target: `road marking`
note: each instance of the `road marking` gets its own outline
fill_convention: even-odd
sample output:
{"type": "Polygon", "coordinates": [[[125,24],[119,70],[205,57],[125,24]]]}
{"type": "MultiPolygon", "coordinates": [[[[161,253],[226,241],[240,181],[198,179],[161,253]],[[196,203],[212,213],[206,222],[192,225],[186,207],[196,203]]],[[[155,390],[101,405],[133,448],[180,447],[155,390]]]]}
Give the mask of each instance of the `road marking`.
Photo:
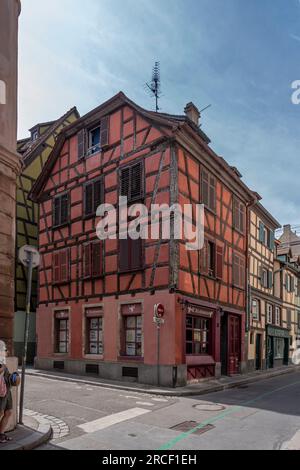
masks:
{"type": "Polygon", "coordinates": [[[146,406],[156,406],[152,403],[148,402],[136,402],[137,405],[146,406]]]}
{"type": "Polygon", "coordinates": [[[127,399],[130,399],[139,400],[139,397],[133,396],[129,396],[121,395],[119,396],[127,399]]]}
{"type": "Polygon", "coordinates": [[[258,396],[255,398],[248,401],[242,403],[241,405],[230,408],[223,412],[211,418],[204,421],[194,428],[187,432],[181,433],[180,435],[161,446],[158,450],[166,450],[171,449],[179,442],[183,440],[193,434],[198,430],[203,428],[209,424],[219,421],[223,419],[227,416],[234,413],[238,412],[244,409],[248,405],[250,405],[258,401],[275,393],[300,384],[300,380],[291,384],[270,391],[258,396]]]}
{"type": "Polygon", "coordinates": [[[165,402],[163,403],[168,402],[168,400],[159,398],[152,398],[153,401],[160,402],[165,402]]]}
{"type": "Polygon", "coordinates": [[[102,430],[119,423],[129,420],[150,412],[150,410],[139,408],[132,408],[132,409],[106,416],[97,420],[77,426],[85,432],[88,433],[92,433],[97,431],[102,430]]]}

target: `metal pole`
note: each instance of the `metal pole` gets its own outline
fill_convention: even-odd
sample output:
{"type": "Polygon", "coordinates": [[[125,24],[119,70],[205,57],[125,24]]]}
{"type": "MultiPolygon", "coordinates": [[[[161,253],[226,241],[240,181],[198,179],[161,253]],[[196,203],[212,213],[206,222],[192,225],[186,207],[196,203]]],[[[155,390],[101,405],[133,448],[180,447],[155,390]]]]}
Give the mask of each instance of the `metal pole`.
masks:
{"type": "Polygon", "coordinates": [[[160,326],[158,323],[157,330],[157,377],[158,387],[160,384],[160,326]]]}
{"type": "Polygon", "coordinates": [[[24,399],[25,377],[26,371],[27,351],[29,331],[29,325],[30,305],[31,293],[32,275],[33,265],[32,267],[33,259],[33,252],[28,252],[29,261],[28,266],[28,278],[27,285],[26,308],[25,320],[24,339],[23,349],[22,364],[22,376],[20,397],[19,420],[19,424],[23,424],[23,415],[24,399]]]}

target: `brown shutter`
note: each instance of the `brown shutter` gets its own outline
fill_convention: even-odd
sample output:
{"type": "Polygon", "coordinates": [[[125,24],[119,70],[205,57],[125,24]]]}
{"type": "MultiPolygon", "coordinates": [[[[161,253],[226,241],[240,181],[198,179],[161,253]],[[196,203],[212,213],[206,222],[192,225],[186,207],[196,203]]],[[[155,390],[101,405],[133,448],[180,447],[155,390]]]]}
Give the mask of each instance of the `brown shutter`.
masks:
{"type": "Polygon", "coordinates": [[[126,168],[121,170],[121,194],[122,196],[126,196],[128,199],[129,201],[130,197],[130,168],[126,168]]]}
{"type": "Polygon", "coordinates": [[[89,244],[83,246],[83,277],[85,278],[89,278],[91,275],[91,244],[89,244]]]}
{"type": "Polygon", "coordinates": [[[223,277],[223,247],[219,246],[217,246],[216,249],[216,278],[218,279],[222,279],[223,277]]]}
{"type": "Polygon", "coordinates": [[[93,183],[92,183],[85,185],[85,215],[89,215],[93,214],[93,183]]]}
{"type": "Polygon", "coordinates": [[[135,240],[129,239],[130,251],[130,270],[134,270],[138,269],[142,267],[142,240],[140,239],[135,240]]]}
{"type": "Polygon", "coordinates": [[[233,255],[233,284],[235,285],[239,285],[239,265],[238,261],[239,261],[237,256],[235,255],[233,255]]]}
{"type": "Polygon", "coordinates": [[[119,265],[120,271],[128,271],[130,267],[129,264],[129,239],[124,240],[120,239],[119,242],[119,261],[120,267],[119,265]]]}
{"type": "Polygon", "coordinates": [[[202,203],[208,206],[209,202],[209,192],[208,173],[204,170],[202,170],[201,175],[201,199],[202,203]]]}
{"type": "Polygon", "coordinates": [[[109,116],[105,117],[101,120],[100,131],[100,143],[101,147],[103,147],[109,145],[109,116]]]}
{"type": "Polygon", "coordinates": [[[101,252],[102,246],[101,242],[97,242],[97,243],[92,244],[91,256],[92,270],[92,276],[95,277],[100,276],[102,273],[102,259],[101,252]]]}
{"type": "Polygon", "coordinates": [[[69,280],[69,250],[65,250],[61,252],[60,253],[60,280],[61,282],[65,282],[69,280]]]}
{"type": "Polygon", "coordinates": [[[102,202],[102,180],[99,180],[94,183],[93,192],[93,212],[96,212],[98,207],[102,202]]]}
{"type": "Polygon", "coordinates": [[[203,274],[208,274],[208,241],[206,240],[205,239],[203,247],[200,252],[200,272],[203,274]]]}
{"type": "Polygon", "coordinates": [[[59,283],[60,281],[60,257],[59,253],[55,253],[54,255],[53,270],[53,282],[55,283],[59,283]]]}
{"type": "Polygon", "coordinates": [[[215,180],[214,178],[210,176],[209,181],[209,208],[214,211],[215,211],[216,207],[216,203],[215,188],[215,180]]]}
{"type": "Polygon", "coordinates": [[[80,131],[79,132],[77,136],[78,138],[78,158],[79,160],[83,158],[85,155],[85,131],[84,129],[80,131]]]}
{"type": "Polygon", "coordinates": [[[131,167],[131,172],[130,191],[131,189],[130,199],[133,200],[138,199],[142,197],[142,165],[143,164],[139,163],[138,164],[131,167]]]}
{"type": "Polygon", "coordinates": [[[61,197],[61,224],[64,224],[68,222],[69,218],[69,196],[70,195],[66,194],[61,197]]]}
{"type": "Polygon", "coordinates": [[[243,204],[241,202],[240,205],[240,231],[244,233],[245,227],[245,208],[243,204]]]}
{"type": "Polygon", "coordinates": [[[61,199],[58,197],[54,199],[54,226],[59,226],[61,222],[61,218],[60,216],[61,214],[61,209],[60,211],[61,205],[61,199]]]}

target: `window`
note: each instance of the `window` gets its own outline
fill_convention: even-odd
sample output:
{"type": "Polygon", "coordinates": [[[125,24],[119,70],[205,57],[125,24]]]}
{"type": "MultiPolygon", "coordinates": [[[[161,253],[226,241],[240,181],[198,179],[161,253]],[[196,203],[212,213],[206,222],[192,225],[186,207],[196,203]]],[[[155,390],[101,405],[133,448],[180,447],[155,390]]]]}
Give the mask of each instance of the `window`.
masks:
{"type": "Polygon", "coordinates": [[[66,193],[65,194],[55,197],[54,202],[54,219],[53,223],[54,227],[58,227],[63,225],[69,222],[69,195],[70,194],[66,193]]]}
{"type": "Polygon", "coordinates": [[[142,249],[142,239],[133,240],[129,238],[128,239],[119,241],[119,263],[120,271],[124,272],[137,270],[143,268],[142,249]]]}
{"type": "Polygon", "coordinates": [[[262,287],[264,287],[268,289],[271,289],[273,285],[273,273],[267,269],[263,267],[261,267],[261,276],[260,278],[262,287]]]}
{"type": "Polygon", "coordinates": [[[140,315],[138,316],[125,316],[124,319],[125,348],[125,355],[128,356],[138,357],[142,357],[142,316],[140,315]]]}
{"type": "Polygon", "coordinates": [[[244,259],[240,256],[236,254],[233,254],[233,284],[238,287],[243,288],[245,287],[245,263],[244,259]]]}
{"type": "Polygon", "coordinates": [[[95,215],[98,207],[102,202],[104,198],[103,192],[104,192],[103,180],[101,178],[85,184],[84,189],[84,208],[85,216],[90,216],[95,215]]]}
{"type": "Polygon", "coordinates": [[[210,175],[207,171],[203,170],[202,169],[201,176],[201,200],[204,205],[208,208],[215,212],[216,208],[216,182],[214,177],[210,175]]]}
{"type": "Polygon", "coordinates": [[[210,319],[198,316],[192,316],[188,315],[186,318],[186,355],[205,354],[210,354],[211,350],[211,321],[210,319]]]}
{"type": "Polygon", "coordinates": [[[284,357],[284,340],[285,339],[281,338],[274,337],[274,357],[275,359],[279,359],[284,357]]]}
{"type": "Polygon", "coordinates": [[[69,249],[65,249],[67,250],[62,250],[53,254],[53,284],[58,284],[65,283],[69,282],[70,276],[70,262],[69,249]]]}
{"type": "Polygon", "coordinates": [[[285,279],[285,285],[287,292],[292,293],[290,292],[294,292],[295,288],[294,277],[289,274],[286,274],[285,279]]]}
{"type": "Polygon", "coordinates": [[[243,203],[234,198],[233,199],[233,225],[235,229],[243,233],[244,233],[245,227],[245,207],[243,203]]]}
{"type": "Polygon", "coordinates": [[[102,276],[103,272],[103,261],[102,250],[103,246],[101,241],[97,241],[83,246],[83,278],[93,278],[102,276]]]}
{"type": "Polygon", "coordinates": [[[208,274],[213,277],[215,276],[215,245],[214,243],[209,241],[208,244],[208,274]]]}
{"type": "Polygon", "coordinates": [[[275,242],[275,235],[273,231],[269,229],[261,222],[259,222],[259,241],[273,251],[274,250],[275,242]]]}
{"type": "Polygon", "coordinates": [[[281,326],[281,308],[277,306],[275,306],[275,323],[277,326],[281,326]]]}
{"type": "Polygon", "coordinates": [[[291,329],[292,325],[292,313],[291,309],[287,309],[287,328],[290,329],[291,329]]]}
{"type": "Polygon", "coordinates": [[[222,246],[218,246],[213,242],[205,240],[204,245],[200,253],[200,272],[216,278],[222,280],[223,276],[224,254],[222,246]]]}
{"type": "Polygon", "coordinates": [[[32,132],[32,141],[36,141],[39,137],[39,133],[36,129],[36,131],[32,132]]]}
{"type": "Polygon", "coordinates": [[[142,161],[136,164],[129,167],[124,168],[120,170],[120,179],[121,195],[126,196],[129,202],[140,200],[143,196],[143,166],[142,161]]]}
{"type": "Polygon", "coordinates": [[[88,345],[88,354],[99,355],[103,355],[103,320],[102,316],[97,318],[87,318],[88,345]]]}
{"type": "Polygon", "coordinates": [[[268,324],[272,324],[273,322],[273,306],[271,304],[267,303],[266,306],[266,316],[267,316],[266,320],[268,324]]]}
{"type": "Polygon", "coordinates": [[[100,125],[92,129],[88,132],[88,148],[87,155],[92,155],[100,151],[101,150],[100,139],[100,125]]]}
{"type": "Polygon", "coordinates": [[[69,351],[69,311],[59,311],[55,313],[55,352],[62,354],[67,354],[69,351]]]}
{"type": "Polygon", "coordinates": [[[253,320],[255,320],[259,321],[260,319],[260,300],[256,299],[252,299],[252,316],[253,320]]]}

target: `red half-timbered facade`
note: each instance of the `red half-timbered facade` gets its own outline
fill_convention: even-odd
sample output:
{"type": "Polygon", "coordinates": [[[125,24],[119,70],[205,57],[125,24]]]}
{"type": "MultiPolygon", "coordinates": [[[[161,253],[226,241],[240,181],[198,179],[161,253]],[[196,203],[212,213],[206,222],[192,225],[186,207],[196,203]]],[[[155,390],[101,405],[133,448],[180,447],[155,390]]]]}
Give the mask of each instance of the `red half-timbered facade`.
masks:
{"type": "MultiPolygon", "coordinates": [[[[72,372],[96,374],[108,378],[123,378],[153,384],[158,382],[158,361],[160,385],[177,386],[200,378],[240,373],[245,363],[245,331],[247,248],[247,210],[256,197],[241,180],[241,175],[211,150],[207,137],[197,123],[197,108],[191,103],[187,106],[185,115],[177,116],[145,111],[120,93],[67,128],[62,132],[40,178],[36,182],[30,197],[40,203],[39,244],[42,262],[39,273],[39,303],[37,319],[38,348],[36,365],[41,368],[59,368],[72,372]],[[96,216],[97,207],[103,203],[118,207],[119,196],[127,196],[129,205],[142,202],[150,210],[152,204],[192,204],[194,209],[199,202],[205,205],[205,241],[202,251],[186,251],[185,241],[158,239],[134,240],[112,239],[101,241],[97,238],[96,229],[100,218],[96,216]],[[161,328],[159,360],[157,354],[157,328],[153,320],[154,306],[160,302],[165,308],[164,323],[161,328]]],[[[171,233],[175,230],[171,222],[171,233]]],[[[121,225],[118,214],[117,223],[121,225]]]]}

